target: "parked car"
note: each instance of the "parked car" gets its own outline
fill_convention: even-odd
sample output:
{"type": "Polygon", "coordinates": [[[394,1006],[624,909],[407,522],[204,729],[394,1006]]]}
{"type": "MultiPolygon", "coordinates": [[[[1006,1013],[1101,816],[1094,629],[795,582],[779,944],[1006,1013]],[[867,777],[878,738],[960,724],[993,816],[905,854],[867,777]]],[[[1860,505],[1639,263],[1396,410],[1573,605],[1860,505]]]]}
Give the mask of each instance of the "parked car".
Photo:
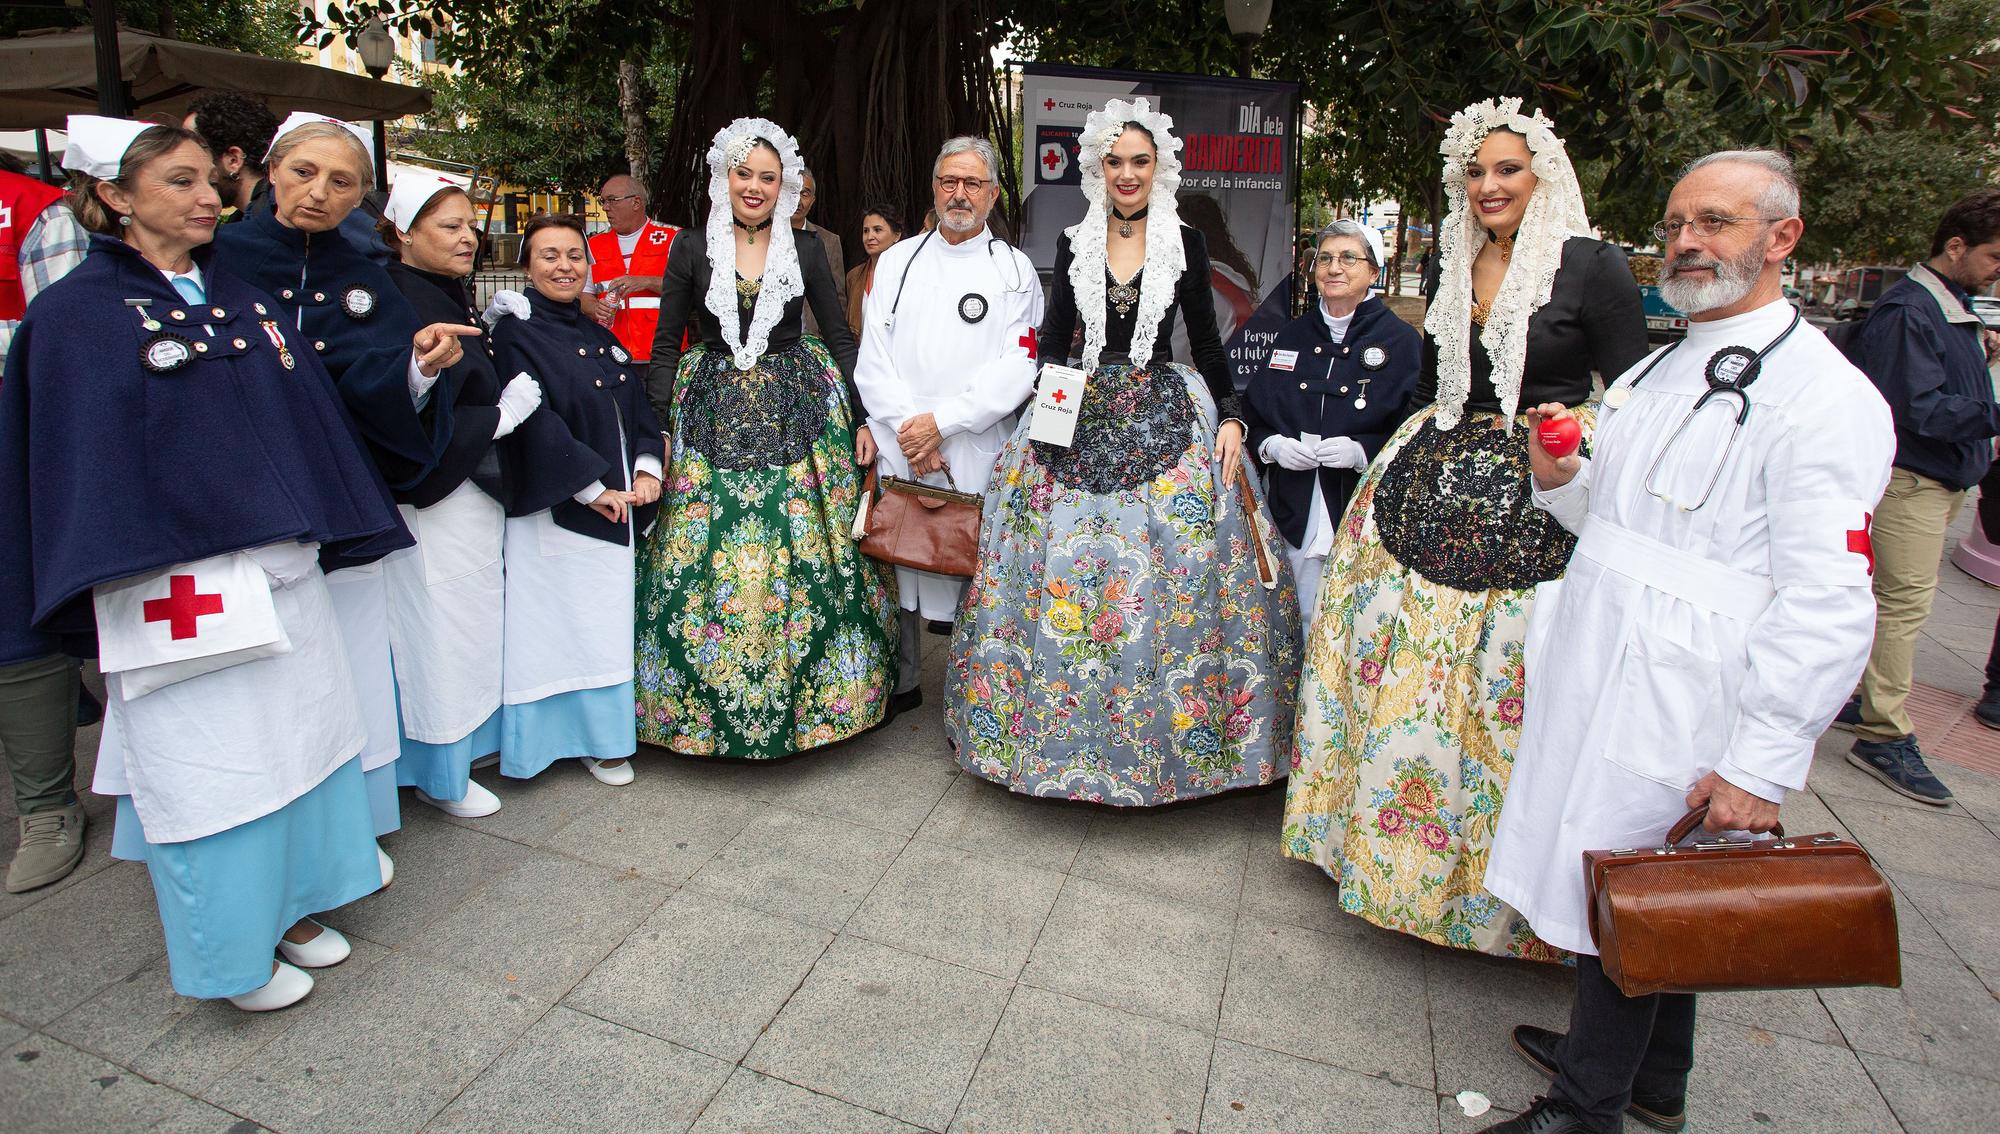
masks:
{"type": "Polygon", "coordinates": [[[1976,296],[1972,298],[1971,307],[1972,313],[1978,316],[1985,327],[1991,330],[2000,331],[2000,297],[1988,296],[1976,296]]]}
{"type": "Polygon", "coordinates": [[[1640,288],[1649,342],[1658,344],[1684,337],[1689,323],[1685,315],[1670,305],[1662,298],[1658,287],[1662,258],[1656,254],[1628,252],[1628,263],[1640,288]]]}

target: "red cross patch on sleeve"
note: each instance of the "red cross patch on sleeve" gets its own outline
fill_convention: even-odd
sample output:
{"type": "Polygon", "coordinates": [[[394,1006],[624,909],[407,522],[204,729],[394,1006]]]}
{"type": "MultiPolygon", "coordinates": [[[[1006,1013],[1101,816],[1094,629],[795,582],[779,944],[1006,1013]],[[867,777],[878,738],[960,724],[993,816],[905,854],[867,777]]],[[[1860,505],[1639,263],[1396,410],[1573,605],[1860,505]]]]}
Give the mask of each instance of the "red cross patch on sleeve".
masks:
{"type": "Polygon", "coordinates": [[[1019,344],[1025,348],[1030,361],[1038,360],[1038,346],[1035,329],[1030,328],[1020,337],[1019,344]]]}
{"type": "Polygon", "coordinates": [[[1863,556],[1866,562],[1868,574],[1872,577],[1874,569],[1874,560],[1872,546],[1872,513],[1864,512],[1862,522],[1858,528],[1849,530],[1845,533],[1847,551],[1863,556]]]}

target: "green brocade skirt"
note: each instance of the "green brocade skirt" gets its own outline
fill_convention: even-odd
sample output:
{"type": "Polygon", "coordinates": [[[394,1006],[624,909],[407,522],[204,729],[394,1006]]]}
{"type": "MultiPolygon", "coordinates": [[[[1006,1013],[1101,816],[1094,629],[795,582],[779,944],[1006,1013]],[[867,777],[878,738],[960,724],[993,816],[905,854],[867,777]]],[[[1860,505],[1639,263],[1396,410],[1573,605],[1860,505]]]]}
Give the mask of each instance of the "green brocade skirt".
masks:
{"type": "Polygon", "coordinates": [[[847,739],[881,722],[896,678],[894,576],[860,554],[849,533],[859,494],[851,416],[841,375],[820,341],[806,337],[790,348],[762,357],[752,371],[737,370],[727,352],[694,345],[683,358],[675,380],[671,457],[661,514],[637,561],[636,696],[638,740],[684,754],[769,760],[847,739]]]}

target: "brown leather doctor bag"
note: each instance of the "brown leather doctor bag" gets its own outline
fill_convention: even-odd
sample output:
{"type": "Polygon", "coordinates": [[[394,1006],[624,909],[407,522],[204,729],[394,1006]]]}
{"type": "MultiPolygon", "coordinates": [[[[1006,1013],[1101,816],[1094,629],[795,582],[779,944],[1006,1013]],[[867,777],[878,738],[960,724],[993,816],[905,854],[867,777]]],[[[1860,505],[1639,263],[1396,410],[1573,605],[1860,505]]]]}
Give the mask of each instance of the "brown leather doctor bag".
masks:
{"type": "Polygon", "coordinates": [[[983,497],[893,477],[881,478],[871,469],[865,483],[853,533],[862,553],[883,562],[949,576],[971,578],[977,571],[983,497]]]}
{"type": "Polygon", "coordinates": [[[1860,845],[1831,833],[1787,838],[1779,827],[1772,838],[1680,844],[1706,818],[1706,806],[1688,812],[1668,833],[1662,846],[1586,852],[1582,855],[1589,896],[1589,926],[1606,975],[1625,995],[1854,986],[1901,986],[1896,914],[1891,889],[1860,845]]]}

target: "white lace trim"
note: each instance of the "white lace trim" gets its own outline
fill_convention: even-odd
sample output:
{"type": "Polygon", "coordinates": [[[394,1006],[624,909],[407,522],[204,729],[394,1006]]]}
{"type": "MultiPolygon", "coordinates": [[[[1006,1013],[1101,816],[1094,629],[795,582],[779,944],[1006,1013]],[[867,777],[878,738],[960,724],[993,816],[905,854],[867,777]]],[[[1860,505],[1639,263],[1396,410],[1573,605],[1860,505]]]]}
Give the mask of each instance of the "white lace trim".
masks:
{"type": "Polygon", "coordinates": [[[1530,316],[1549,300],[1565,242],[1571,236],[1594,236],[1574,171],[1552,122],[1538,110],[1524,116],[1519,97],[1510,97],[1473,104],[1455,115],[1440,148],[1448,213],[1439,230],[1440,282],[1426,315],[1425,328],[1438,346],[1435,426],[1446,431],[1457,426],[1470,392],[1470,313],[1474,299],[1470,267],[1489,237],[1469,204],[1465,170],[1488,133],[1503,127],[1525,136],[1537,182],[1518,229],[1508,267],[1479,338],[1492,363],[1492,382],[1509,426],[1519,406],[1530,316]]]}
{"type": "Polygon", "coordinates": [[[796,140],[772,122],[759,118],[738,118],[716,134],[708,151],[710,208],[705,229],[711,278],[704,300],[707,309],[719,319],[723,341],[731,349],[734,367],[746,371],[754,368],[768,346],[770,334],[790,301],[804,294],[802,271],[790,222],[801,194],[804,168],[796,140]],[[736,255],[729,190],[729,172],[746,157],[758,139],[770,143],[781,159],[781,189],[769,223],[770,245],[747,335],[742,332],[738,305],[736,255]]]}
{"type": "Polygon", "coordinates": [[[1149,100],[1143,97],[1130,102],[1115,99],[1088,116],[1079,140],[1080,183],[1089,206],[1085,218],[1067,230],[1073,258],[1069,276],[1085,331],[1082,367],[1095,370],[1105,346],[1108,259],[1107,248],[1110,214],[1102,162],[1129,123],[1139,123],[1150,133],[1158,150],[1155,171],[1147,203],[1147,232],[1131,355],[1134,365],[1143,366],[1152,356],[1159,326],[1174,302],[1175,288],[1187,262],[1175,196],[1181,181],[1181,141],[1171,133],[1173,122],[1168,115],[1151,111],[1149,100]]]}

